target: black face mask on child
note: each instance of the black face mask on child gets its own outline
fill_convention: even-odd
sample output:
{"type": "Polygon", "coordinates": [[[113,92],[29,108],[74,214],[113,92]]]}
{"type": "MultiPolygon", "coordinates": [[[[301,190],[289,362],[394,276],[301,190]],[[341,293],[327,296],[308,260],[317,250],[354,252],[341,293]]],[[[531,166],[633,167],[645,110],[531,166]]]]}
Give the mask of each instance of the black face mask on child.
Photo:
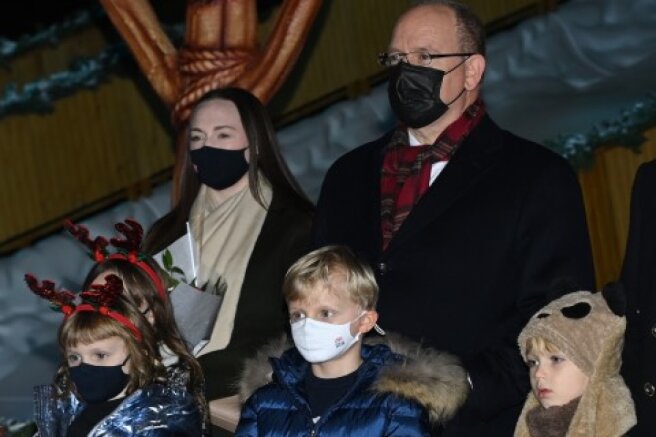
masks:
{"type": "Polygon", "coordinates": [[[69,367],[69,373],[78,393],[84,402],[91,403],[99,403],[104,402],[118,395],[127,385],[130,376],[122,372],[122,366],[130,359],[129,355],[122,364],[114,366],[98,366],[82,363],[73,367],[69,367]]]}

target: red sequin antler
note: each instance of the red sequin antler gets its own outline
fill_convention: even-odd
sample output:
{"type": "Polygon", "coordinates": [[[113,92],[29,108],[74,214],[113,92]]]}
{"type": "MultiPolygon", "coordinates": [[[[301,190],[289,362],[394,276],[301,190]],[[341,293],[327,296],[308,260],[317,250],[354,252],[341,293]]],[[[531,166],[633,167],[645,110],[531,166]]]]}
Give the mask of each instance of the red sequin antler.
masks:
{"type": "Polygon", "coordinates": [[[75,225],[71,220],[67,219],[64,222],[64,226],[74,237],[87,246],[90,250],[94,260],[97,262],[103,261],[107,256],[107,247],[109,243],[106,238],[99,236],[92,240],[89,236],[89,229],[82,225],[75,225]]]}
{"type": "Polygon", "coordinates": [[[125,251],[125,254],[115,254],[110,256],[110,259],[124,257],[132,263],[138,266],[148,275],[155,286],[162,300],[166,300],[167,296],[166,291],[160,277],[147,262],[142,259],[144,255],[139,252],[143,236],[143,227],[136,221],[132,219],[127,219],[123,222],[115,223],[115,229],[126,237],[124,239],[114,238],[110,240],[111,244],[121,250],[125,251]]]}
{"type": "Polygon", "coordinates": [[[56,291],[53,281],[44,280],[40,285],[36,277],[30,274],[25,274],[25,280],[31,290],[39,296],[50,301],[64,313],[66,318],[77,312],[96,312],[113,319],[117,321],[129,329],[134,335],[137,340],[141,340],[142,336],[138,328],[124,315],[112,309],[116,303],[123,291],[123,282],[117,275],[108,275],[105,279],[105,284],[97,285],[93,285],[91,290],[83,291],[78,295],[83,302],[75,306],[73,303],[77,295],[69,291],[56,291]]]}
{"type": "Polygon", "coordinates": [[[124,220],[126,221],[115,224],[115,229],[126,237],[123,239],[115,238],[111,238],[110,242],[114,246],[129,252],[138,252],[140,248],[143,236],[143,228],[139,223],[131,219],[124,220]]]}
{"type": "Polygon", "coordinates": [[[29,274],[25,274],[25,280],[30,289],[37,295],[51,302],[55,307],[61,311],[67,316],[73,312],[74,308],[73,302],[75,299],[75,294],[69,291],[56,291],[54,282],[47,280],[45,280],[40,284],[34,275],[29,274]]]}
{"type": "Polygon", "coordinates": [[[90,290],[87,290],[80,293],[80,297],[85,301],[96,305],[108,307],[113,307],[116,302],[120,297],[123,291],[123,281],[116,275],[111,274],[105,277],[105,284],[92,284],[90,290]]]}
{"type": "Polygon", "coordinates": [[[68,231],[80,241],[90,248],[93,254],[95,261],[99,263],[107,259],[117,259],[126,260],[142,269],[148,276],[156,287],[158,293],[162,300],[167,300],[167,294],[161,279],[155,271],[144,259],[145,255],[140,252],[140,248],[144,232],[142,226],[136,221],[132,219],[127,219],[123,222],[117,223],[114,227],[126,238],[110,238],[111,245],[117,248],[119,252],[108,255],[107,247],[108,243],[107,239],[99,236],[94,240],[90,239],[88,229],[81,225],[75,225],[69,220],[65,220],[64,225],[68,231]]]}

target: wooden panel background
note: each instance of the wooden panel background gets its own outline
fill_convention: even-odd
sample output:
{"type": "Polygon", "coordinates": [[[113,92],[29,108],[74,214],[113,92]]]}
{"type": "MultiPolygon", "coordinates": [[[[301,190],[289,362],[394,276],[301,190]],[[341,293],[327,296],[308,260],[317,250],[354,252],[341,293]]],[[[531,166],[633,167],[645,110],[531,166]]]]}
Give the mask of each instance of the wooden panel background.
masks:
{"type": "MultiPolygon", "coordinates": [[[[42,115],[12,115],[0,119],[0,156],[4,157],[0,169],[0,254],[5,254],[59,228],[63,217],[78,218],[101,209],[116,201],[148,193],[150,184],[168,178],[173,160],[172,139],[168,123],[155,115],[159,107],[154,94],[141,78],[113,76],[95,90],[82,91],[56,102],[53,113],[42,115]]],[[[271,104],[270,109],[279,126],[291,122],[340,98],[356,96],[381,77],[381,69],[376,63],[376,54],[386,48],[394,20],[411,0],[326,0],[303,53],[290,78],[271,104]]],[[[66,68],[74,57],[94,55],[106,47],[106,39],[98,28],[90,27],[64,39],[54,47],[38,48],[12,60],[9,69],[0,70],[0,90],[8,83],[25,83],[66,68]]],[[[469,0],[491,30],[554,6],[555,0],[469,0]]],[[[264,39],[276,16],[275,12],[260,27],[260,39],[264,39]]]]}
{"type": "MultiPolygon", "coordinates": [[[[56,102],[53,113],[46,114],[12,115],[0,119],[0,154],[3,158],[0,174],[0,204],[2,208],[0,223],[0,244],[3,250],[9,250],[27,244],[33,239],[59,226],[64,216],[78,217],[120,199],[136,195],[135,189],[143,185],[142,181],[169,169],[173,162],[171,137],[157,120],[133,79],[112,75],[108,82],[93,90],[84,90],[56,102]]],[[[34,50],[14,60],[10,70],[0,70],[0,88],[9,82],[25,83],[66,68],[71,60],[77,57],[95,55],[107,45],[100,31],[94,28],[88,28],[63,41],[55,47],[34,50]]]]}
{"type": "Polygon", "coordinates": [[[656,127],[645,132],[646,141],[641,147],[641,153],[636,153],[626,148],[610,146],[596,152],[594,165],[590,169],[579,171],[579,179],[582,187],[596,270],[597,284],[599,288],[608,282],[618,278],[625,250],[629,221],[630,193],[637,168],[642,163],[656,158],[656,127]]]}

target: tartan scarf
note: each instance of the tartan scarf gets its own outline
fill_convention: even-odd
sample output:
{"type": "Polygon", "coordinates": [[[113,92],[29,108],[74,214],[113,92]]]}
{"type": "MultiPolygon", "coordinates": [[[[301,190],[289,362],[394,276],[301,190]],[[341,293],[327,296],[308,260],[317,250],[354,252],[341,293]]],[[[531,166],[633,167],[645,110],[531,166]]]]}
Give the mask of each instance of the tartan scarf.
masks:
{"type": "Polygon", "coordinates": [[[480,121],[485,112],[485,107],[481,99],[477,99],[474,103],[467,108],[459,118],[446,128],[432,145],[409,146],[407,127],[401,126],[397,128],[385,149],[385,153],[381,175],[381,225],[383,250],[385,250],[411,210],[428,188],[432,165],[439,161],[448,161],[471,131],[480,121]]]}

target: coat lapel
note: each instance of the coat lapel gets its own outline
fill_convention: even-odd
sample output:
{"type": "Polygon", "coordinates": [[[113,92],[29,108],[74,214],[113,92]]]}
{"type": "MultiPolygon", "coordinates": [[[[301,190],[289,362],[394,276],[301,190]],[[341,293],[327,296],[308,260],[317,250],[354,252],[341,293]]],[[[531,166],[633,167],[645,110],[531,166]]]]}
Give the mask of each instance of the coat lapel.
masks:
{"type": "Polygon", "coordinates": [[[385,150],[394,131],[392,131],[379,140],[379,147],[374,148],[370,161],[366,163],[368,170],[366,175],[361,183],[371,184],[371,195],[367,197],[371,199],[371,203],[365,206],[365,211],[368,216],[370,225],[365,227],[370,233],[370,237],[365,240],[372,242],[372,247],[370,247],[370,253],[380,254],[382,247],[381,214],[381,175],[384,158],[385,150]]]}
{"type": "Polygon", "coordinates": [[[446,211],[459,199],[479,184],[483,182],[486,175],[501,159],[503,146],[500,140],[500,130],[486,115],[461,146],[439,176],[412,210],[396,234],[389,243],[386,254],[390,254],[422,230],[446,211]]]}

